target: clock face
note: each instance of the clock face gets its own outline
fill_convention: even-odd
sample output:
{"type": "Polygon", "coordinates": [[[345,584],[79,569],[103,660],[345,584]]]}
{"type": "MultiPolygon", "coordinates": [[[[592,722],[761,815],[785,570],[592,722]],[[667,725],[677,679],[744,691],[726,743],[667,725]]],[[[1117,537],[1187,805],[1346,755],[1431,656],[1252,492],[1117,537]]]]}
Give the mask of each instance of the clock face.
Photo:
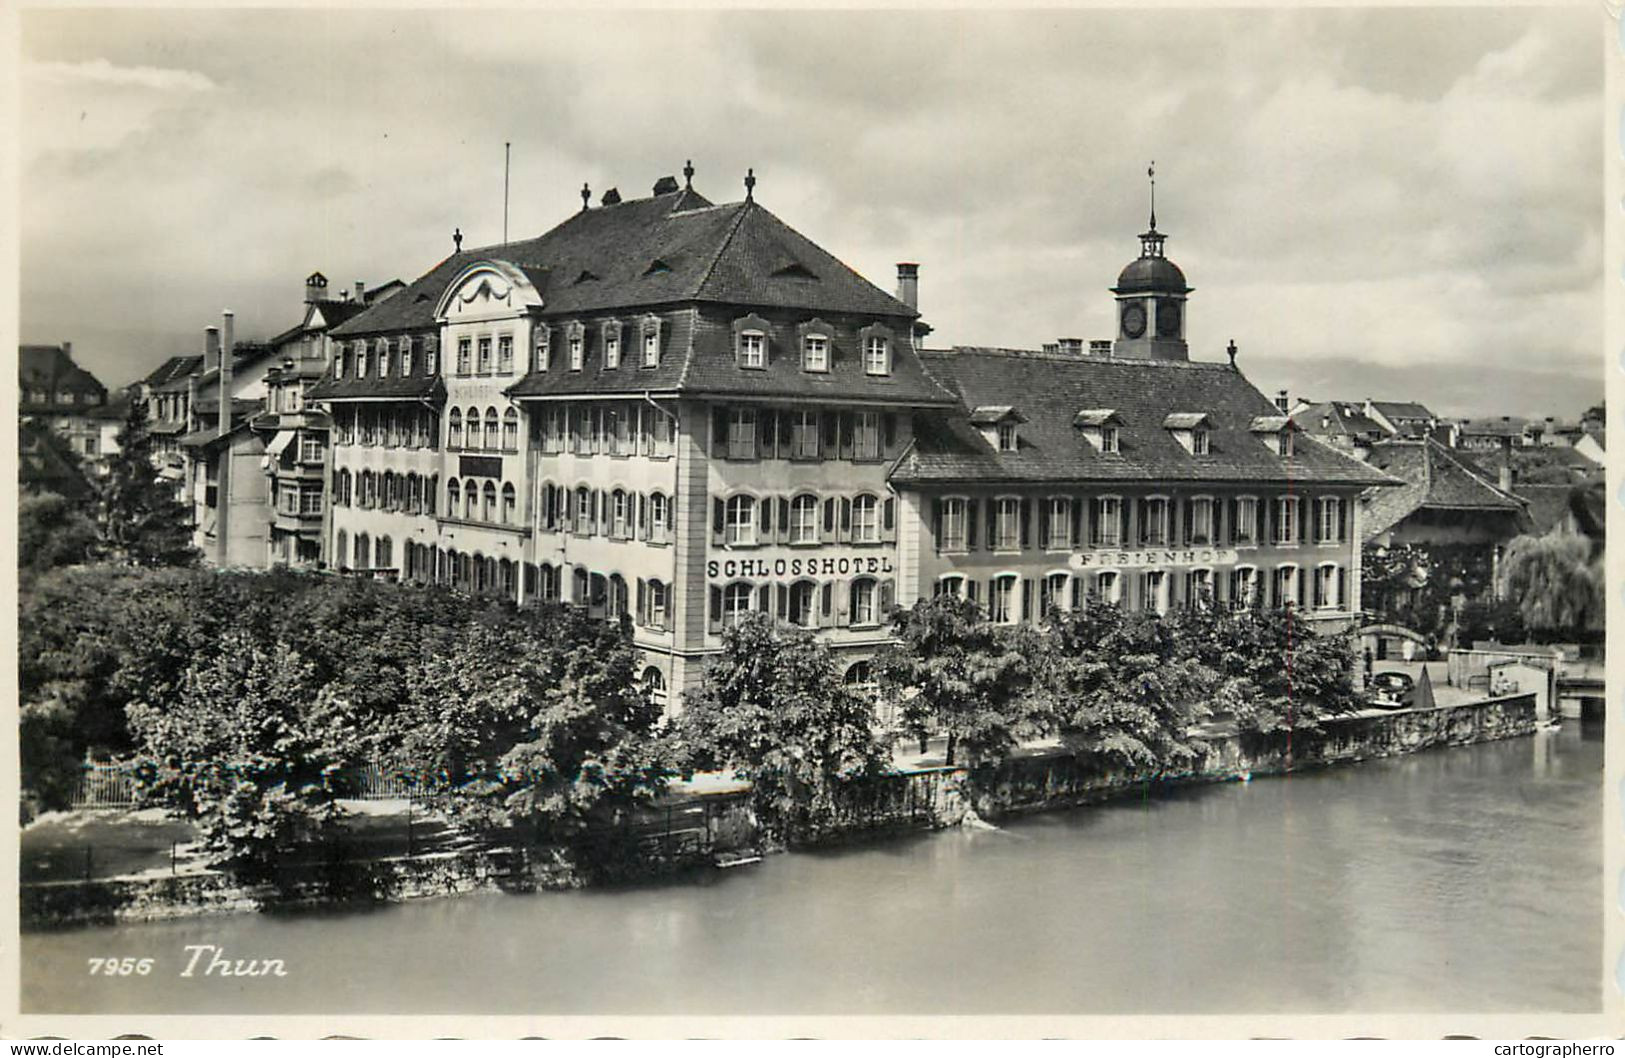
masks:
{"type": "Polygon", "coordinates": [[[1123,333],[1130,338],[1138,338],[1144,334],[1147,320],[1144,306],[1137,302],[1131,302],[1123,308],[1121,317],[1123,333]]]}
{"type": "Polygon", "coordinates": [[[1175,300],[1169,299],[1160,302],[1158,306],[1157,321],[1157,331],[1159,336],[1167,338],[1178,337],[1180,331],[1181,303],[1175,300]]]}

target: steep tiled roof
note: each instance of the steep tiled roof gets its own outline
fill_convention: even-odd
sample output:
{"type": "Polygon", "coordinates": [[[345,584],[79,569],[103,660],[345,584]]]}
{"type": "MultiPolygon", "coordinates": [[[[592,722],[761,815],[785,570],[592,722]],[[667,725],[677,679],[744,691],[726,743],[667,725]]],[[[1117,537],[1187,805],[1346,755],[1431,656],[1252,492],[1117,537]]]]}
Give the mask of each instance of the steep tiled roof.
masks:
{"type": "Polygon", "coordinates": [[[383,378],[357,378],[353,376],[337,379],[328,376],[315,383],[306,393],[307,400],[345,399],[420,399],[432,402],[442,400],[446,392],[444,383],[438,375],[427,376],[419,372],[405,377],[395,375],[383,378]]]}
{"type": "Polygon", "coordinates": [[[1303,430],[1312,434],[1381,437],[1388,437],[1388,431],[1379,423],[1365,414],[1361,405],[1328,401],[1303,408],[1293,414],[1292,419],[1303,430]]]}
{"type": "MultiPolygon", "coordinates": [[[[1577,490],[1572,485],[1541,485],[1519,484],[1514,487],[1515,494],[1526,503],[1532,526],[1532,532],[1538,535],[1545,534],[1563,522],[1570,513],[1571,493],[1577,490]]],[[[1580,486],[1579,491],[1584,492],[1586,486],[1580,486]]]]}
{"type": "Polygon", "coordinates": [[[1431,419],[1436,417],[1427,407],[1415,402],[1380,401],[1372,400],[1371,404],[1378,412],[1392,420],[1396,418],[1418,418],[1431,419]]]}
{"type": "Polygon", "coordinates": [[[106,390],[94,375],[80,367],[73,361],[70,354],[59,346],[37,345],[19,345],[20,384],[25,398],[30,390],[44,390],[50,392],[70,392],[105,396],[106,390]]]}
{"type": "MultiPolygon", "coordinates": [[[[272,354],[274,350],[269,342],[255,340],[234,341],[232,359],[233,373],[238,374],[272,354]]],[[[200,372],[203,357],[196,357],[196,367],[192,370],[173,375],[166,381],[152,387],[159,392],[178,392],[186,390],[188,375],[195,376],[195,385],[201,389],[216,383],[219,375],[218,367],[200,372]]]]}
{"type": "Polygon", "coordinates": [[[521,266],[543,297],[543,317],[560,318],[607,310],[698,301],[911,317],[917,315],[752,201],[715,206],[693,191],[681,191],[580,211],[539,238],[454,253],[405,289],[333,330],[335,338],[431,327],[435,306],[450,281],[470,263],[495,258],[521,266]]]}
{"type": "Polygon", "coordinates": [[[201,354],[189,356],[172,356],[138,383],[151,387],[157,387],[169,382],[201,371],[204,358],[201,354]]]}
{"type": "Polygon", "coordinates": [[[1003,349],[959,348],[922,354],[929,373],[960,395],[962,407],[946,413],[918,416],[915,443],[896,468],[893,477],[903,481],[1112,481],[1309,482],[1352,485],[1393,484],[1385,475],[1320,443],[1300,437],[1291,457],[1278,456],[1250,430],[1254,421],[1276,414],[1275,406],[1234,368],[1218,364],[1082,357],[1003,349]],[[1011,405],[1028,417],[1016,452],[996,452],[968,422],[968,408],[996,404],[1011,405]],[[1079,411],[1114,409],[1119,420],[1119,453],[1098,452],[1073,424],[1079,411]],[[1205,411],[1210,425],[1210,453],[1198,456],[1186,450],[1163,424],[1171,412],[1205,411]]]}
{"type": "Polygon", "coordinates": [[[1500,490],[1480,468],[1465,456],[1434,441],[1393,440],[1373,445],[1368,461],[1370,465],[1404,481],[1404,487],[1382,491],[1370,496],[1364,530],[1368,536],[1383,532],[1420,509],[1464,511],[1522,511],[1525,505],[1516,497],[1500,490]]]}

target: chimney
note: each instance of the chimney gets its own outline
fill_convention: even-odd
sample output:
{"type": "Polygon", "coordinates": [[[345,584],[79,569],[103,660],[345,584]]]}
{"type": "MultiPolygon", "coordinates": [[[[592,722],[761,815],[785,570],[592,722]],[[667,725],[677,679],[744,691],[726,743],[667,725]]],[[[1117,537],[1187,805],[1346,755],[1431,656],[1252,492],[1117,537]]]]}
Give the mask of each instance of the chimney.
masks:
{"type": "MultiPolygon", "coordinates": [[[[607,206],[619,204],[622,200],[617,188],[612,187],[603,193],[601,197],[601,205],[607,206]]],[[[658,184],[656,194],[659,194],[658,184]]]]}
{"type": "Polygon", "coordinates": [[[1512,488],[1515,475],[1512,466],[1508,463],[1503,463],[1498,469],[1498,486],[1502,492],[1510,492],[1512,488]]]}
{"type": "Polygon", "coordinates": [[[1109,339],[1096,339],[1089,342],[1089,355],[1092,357],[1098,357],[1109,358],[1112,353],[1112,341],[1109,339]]]}
{"type": "Polygon", "coordinates": [[[213,326],[205,328],[204,357],[202,370],[206,372],[217,369],[220,364],[219,352],[220,348],[220,338],[219,329],[213,326]]]}
{"type": "Polygon", "coordinates": [[[1079,357],[1083,356],[1083,339],[1074,337],[1063,337],[1058,340],[1059,350],[1061,354],[1069,356],[1079,357]]]}
{"type": "Polygon", "coordinates": [[[897,266],[897,298],[912,310],[918,310],[918,263],[900,262],[897,266]]]}
{"type": "MultiPolygon", "coordinates": [[[[65,358],[71,359],[72,349],[72,341],[65,341],[61,343],[61,349],[65,358]]],[[[1549,423],[1552,420],[1548,419],[1549,423]]]]}
{"type": "Polygon", "coordinates": [[[360,280],[356,280],[354,284],[354,301],[358,304],[365,304],[365,287],[364,282],[360,280]]]}
{"type": "MultiPolygon", "coordinates": [[[[679,186],[675,176],[668,175],[659,178],[653,186],[653,195],[658,196],[673,193],[679,190],[679,186]]],[[[617,193],[617,202],[619,198],[617,193]]]]}
{"type": "Polygon", "coordinates": [[[1274,403],[1281,414],[1287,414],[1289,410],[1289,401],[1288,390],[1282,389],[1278,391],[1274,403]]]}
{"type": "Polygon", "coordinates": [[[219,406],[217,436],[225,436],[230,430],[232,407],[230,388],[234,347],[234,314],[229,310],[223,312],[222,343],[220,354],[220,372],[218,381],[219,406]]]}

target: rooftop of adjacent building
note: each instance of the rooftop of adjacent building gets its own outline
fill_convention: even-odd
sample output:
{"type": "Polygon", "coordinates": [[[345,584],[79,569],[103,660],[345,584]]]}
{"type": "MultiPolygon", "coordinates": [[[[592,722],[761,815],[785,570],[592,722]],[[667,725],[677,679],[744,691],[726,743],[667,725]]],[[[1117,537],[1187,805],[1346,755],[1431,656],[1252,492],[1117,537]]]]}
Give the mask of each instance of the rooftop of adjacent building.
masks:
{"type": "Polygon", "coordinates": [[[1431,439],[1392,439],[1372,444],[1368,463],[1405,483],[1403,487],[1374,493],[1368,498],[1366,530],[1367,536],[1382,532],[1419,510],[1503,512],[1520,516],[1525,510],[1524,500],[1497,485],[1492,475],[1465,454],[1431,439]]]}
{"type": "Polygon", "coordinates": [[[59,345],[19,344],[19,358],[20,414],[78,413],[93,405],[104,403],[107,397],[107,390],[92,373],[79,366],[72,358],[72,342],[65,342],[59,345]],[[46,394],[46,399],[42,401],[31,399],[37,394],[46,394]],[[71,398],[67,403],[62,397],[71,398]]]}

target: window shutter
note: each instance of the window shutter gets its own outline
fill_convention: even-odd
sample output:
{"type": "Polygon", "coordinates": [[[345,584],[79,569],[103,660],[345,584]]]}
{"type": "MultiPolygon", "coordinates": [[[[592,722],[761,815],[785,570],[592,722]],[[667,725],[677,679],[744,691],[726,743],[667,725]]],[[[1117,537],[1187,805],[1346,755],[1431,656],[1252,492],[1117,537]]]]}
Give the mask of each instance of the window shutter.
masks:
{"type": "Polygon", "coordinates": [[[1129,534],[1131,527],[1131,504],[1126,500],[1121,500],[1119,504],[1119,518],[1120,522],[1119,533],[1119,539],[1123,547],[1130,546],[1132,542],[1129,534]]]}
{"type": "Polygon", "coordinates": [[[888,412],[882,415],[882,439],[883,453],[889,454],[894,447],[896,434],[896,413],[888,412]]]}
{"type": "Polygon", "coordinates": [[[829,498],[824,501],[823,520],[823,531],[820,542],[828,543],[836,541],[835,522],[836,499],[829,498]]]}
{"type": "Polygon", "coordinates": [[[939,498],[933,498],[932,503],[932,530],[936,553],[940,554],[942,550],[943,516],[943,501],[939,498]]]}
{"type": "Polygon", "coordinates": [[[1273,529],[1275,500],[1271,497],[1260,497],[1255,500],[1255,535],[1257,543],[1264,544],[1273,542],[1273,529]]]}
{"type": "Polygon", "coordinates": [[[1024,578],[1021,583],[1022,589],[1021,618],[1023,622],[1030,622],[1032,618],[1034,591],[1034,580],[1030,578],[1024,578]]]}
{"type": "Polygon", "coordinates": [[[783,584],[778,584],[775,591],[776,599],[776,613],[778,618],[782,620],[788,617],[788,594],[789,590],[787,586],[783,584]]]}
{"type": "Polygon", "coordinates": [[[764,584],[758,589],[758,603],[757,608],[760,612],[767,613],[772,613],[772,585],[764,584]]]}
{"type": "Polygon", "coordinates": [[[896,511],[895,507],[896,501],[894,497],[887,497],[882,503],[882,541],[888,543],[895,542],[897,537],[896,528],[896,511]]]}
{"type": "Polygon", "coordinates": [[[1310,507],[1307,497],[1300,496],[1297,501],[1297,521],[1295,542],[1302,543],[1308,538],[1305,526],[1310,507]]]}
{"type": "Polygon", "coordinates": [[[786,497],[781,497],[778,502],[778,519],[775,540],[781,542],[788,539],[790,520],[790,499],[786,497]]]}
{"type": "Polygon", "coordinates": [[[975,579],[966,578],[965,585],[966,598],[973,603],[977,603],[979,594],[978,583],[975,579]]]}
{"type": "Polygon", "coordinates": [[[854,445],[854,415],[844,412],[839,414],[839,434],[840,444],[839,457],[843,459],[853,459],[854,445]]]}
{"type": "Polygon", "coordinates": [[[1192,543],[1192,505],[1193,501],[1183,498],[1178,498],[1173,501],[1172,508],[1176,524],[1182,531],[1181,538],[1184,544],[1188,545],[1192,543]]]}
{"type": "Polygon", "coordinates": [[[646,581],[640,577],[636,581],[636,623],[641,624],[645,623],[646,607],[646,581]]]}
{"type": "Polygon", "coordinates": [[[726,453],[726,449],[728,433],[728,420],[727,409],[723,407],[718,407],[713,410],[713,457],[719,457],[726,453]]]}
{"type": "Polygon", "coordinates": [[[825,412],[822,416],[820,431],[823,458],[827,460],[837,459],[839,452],[839,424],[840,416],[833,412],[825,412]]]}
{"type": "Polygon", "coordinates": [[[1032,517],[1032,501],[1027,498],[1021,498],[1019,505],[1019,546],[1024,549],[1029,546],[1032,517]]]}
{"type": "Polygon", "coordinates": [[[1350,602],[1347,589],[1348,581],[1348,570],[1343,567],[1338,567],[1336,575],[1336,586],[1337,594],[1335,602],[1340,609],[1348,609],[1350,602]]]}
{"type": "Polygon", "coordinates": [[[888,618],[894,607],[895,586],[893,578],[887,578],[879,582],[878,597],[878,618],[883,621],[888,618]]]}
{"type": "Polygon", "coordinates": [[[1047,497],[1039,500],[1038,515],[1038,525],[1037,542],[1040,549],[1047,548],[1050,537],[1050,523],[1051,519],[1050,510],[1051,502],[1047,497]]]}
{"type": "Polygon", "coordinates": [[[1296,601],[1300,607],[1304,605],[1305,595],[1305,582],[1306,578],[1304,570],[1300,567],[1296,572],[1294,577],[1296,601]]]}
{"type": "Polygon", "coordinates": [[[988,505],[985,530],[985,546],[990,550],[994,549],[996,542],[996,528],[998,505],[997,499],[990,499],[986,501],[988,505]]]}
{"type": "Polygon", "coordinates": [[[758,432],[758,457],[763,458],[772,458],[775,453],[775,425],[776,413],[770,409],[759,409],[758,414],[757,428],[758,432]]]}
{"type": "Polygon", "coordinates": [[[965,517],[966,523],[965,542],[967,550],[974,551],[978,545],[979,515],[982,501],[977,498],[970,498],[965,501],[965,517]]]}
{"type": "Polygon", "coordinates": [[[839,501],[840,509],[840,514],[838,540],[843,543],[851,541],[852,513],[852,503],[849,497],[841,497],[839,501]]]}
{"type": "Polygon", "coordinates": [[[1080,576],[1072,576],[1070,584],[1070,603],[1071,609],[1075,611],[1081,609],[1082,597],[1082,590],[1083,578],[1080,576]]]}
{"type": "Polygon", "coordinates": [[[720,498],[713,498],[713,522],[712,543],[718,545],[723,544],[725,537],[725,501],[720,498]]]}
{"type": "Polygon", "coordinates": [[[1071,506],[1072,521],[1069,546],[1074,549],[1082,548],[1085,537],[1084,533],[1085,503],[1083,499],[1074,497],[1070,502],[1071,506]]]}
{"type": "Polygon", "coordinates": [[[821,601],[819,623],[820,627],[828,627],[834,624],[834,612],[833,601],[834,587],[833,582],[825,582],[821,589],[821,601]]]}
{"type": "Polygon", "coordinates": [[[648,494],[639,493],[637,497],[638,504],[637,509],[637,535],[640,540],[649,540],[648,503],[648,494]]]}
{"type": "MultiPolygon", "coordinates": [[[[854,581],[847,581],[842,586],[842,590],[833,593],[835,597],[835,612],[833,620],[833,624],[838,627],[845,627],[849,624],[851,609],[851,597],[854,581]]],[[[833,590],[834,582],[827,586],[833,590]]]]}
{"type": "Polygon", "coordinates": [[[773,537],[774,529],[774,516],[776,505],[773,497],[764,497],[759,500],[757,505],[758,511],[759,531],[764,542],[770,541],[773,537]]]}
{"type": "Polygon", "coordinates": [[[723,603],[723,593],[722,588],[713,585],[710,589],[710,608],[708,626],[708,630],[713,633],[721,630],[723,603]]]}

